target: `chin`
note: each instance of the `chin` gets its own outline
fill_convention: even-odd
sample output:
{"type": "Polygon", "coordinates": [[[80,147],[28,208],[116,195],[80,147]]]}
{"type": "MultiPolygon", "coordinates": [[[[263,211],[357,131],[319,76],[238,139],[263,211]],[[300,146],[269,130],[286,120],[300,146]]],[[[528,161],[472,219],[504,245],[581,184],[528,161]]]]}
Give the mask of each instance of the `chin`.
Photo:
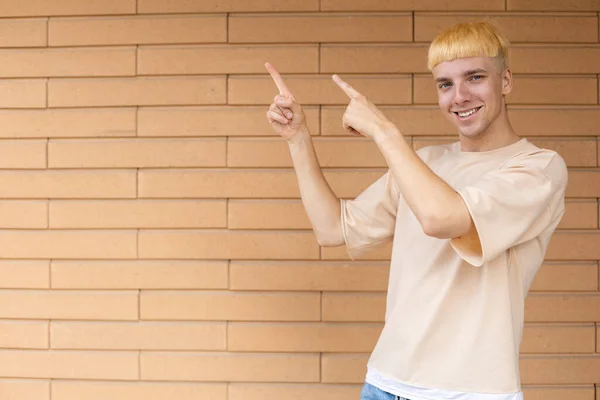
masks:
{"type": "Polygon", "coordinates": [[[472,121],[476,123],[466,124],[468,125],[462,124],[455,124],[456,127],[460,135],[464,137],[474,139],[483,136],[488,129],[489,129],[491,125],[486,119],[478,121],[472,121]]]}
{"type": "Polygon", "coordinates": [[[460,134],[460,135],[466,137],[471,138],[475,138],[480,136],[484,133],[485,129],[476,128],[472,129],[461,129],[461,127],[460,126],[458,130],[460,134]]]}

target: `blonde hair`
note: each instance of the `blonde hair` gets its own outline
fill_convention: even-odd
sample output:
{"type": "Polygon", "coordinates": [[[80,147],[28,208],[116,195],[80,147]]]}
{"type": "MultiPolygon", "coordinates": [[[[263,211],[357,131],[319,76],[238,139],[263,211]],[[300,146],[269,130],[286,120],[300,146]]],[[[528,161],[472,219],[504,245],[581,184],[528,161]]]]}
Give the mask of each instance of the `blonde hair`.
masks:
{"type": "Polygon", "coordinates": [[[430,71],[437,65],[446,61],[451,61],[459,58],[478,57],[493,57],[497,58],[502,69],[508,68],[508,50],[510,43],[508,39],[493,25],[487,21],[479,22],[466,22],[457,24],[446,30],[437,36],[430,45],[428,53],[428,68],[430,71]]]}

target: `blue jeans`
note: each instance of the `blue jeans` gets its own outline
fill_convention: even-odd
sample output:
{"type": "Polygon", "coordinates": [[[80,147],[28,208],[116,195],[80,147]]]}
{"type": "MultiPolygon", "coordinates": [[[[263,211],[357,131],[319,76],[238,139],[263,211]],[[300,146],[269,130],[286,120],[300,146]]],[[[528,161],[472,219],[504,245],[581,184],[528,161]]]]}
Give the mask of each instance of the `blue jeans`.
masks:
{"type": "Polygon", "coordinates": [[[404,398],[385,392],[368,383],[365,383],[361,391],[360,400],[409,400],[404,398]]]}

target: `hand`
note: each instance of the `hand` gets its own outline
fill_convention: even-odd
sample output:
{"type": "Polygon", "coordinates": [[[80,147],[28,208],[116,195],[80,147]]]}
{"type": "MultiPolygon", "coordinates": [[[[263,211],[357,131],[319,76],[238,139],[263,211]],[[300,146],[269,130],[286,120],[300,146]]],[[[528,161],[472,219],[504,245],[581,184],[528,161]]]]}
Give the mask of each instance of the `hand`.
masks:
{"type": "Polygon", "coordinates": [[[350,98],[350,102],[343,116],[342,123],[344,128],[350,133],[354,135],[361,135],[372,138],[383,132],[389,127],[393,126],[391,122],[386,118],[382,112],[363,95],[343,80],[337,75],[333,75],[333,80],[346,94],[350,98]]]}
{"type": "Polygon", "coordinates": [[[308,131],[306,124],[305,115],[300,104],[297,103],[294,97],[283,81],[280,75],[270,63],[266,63],[265,67],[270,74],[280,93],[274,99],[267,112],[267,119],[276,132],[286,139],[291,139],[300,131],[308,131]]]}

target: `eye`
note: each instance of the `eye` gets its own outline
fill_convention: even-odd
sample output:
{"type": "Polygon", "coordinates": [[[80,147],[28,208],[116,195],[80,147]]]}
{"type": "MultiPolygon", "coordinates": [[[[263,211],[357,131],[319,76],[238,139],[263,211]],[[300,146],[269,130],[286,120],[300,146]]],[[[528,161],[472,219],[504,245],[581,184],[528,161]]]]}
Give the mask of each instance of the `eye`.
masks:
{"type": "Polygon", "coordinates": [[[451,86],[451,83],[447,82],[445,82],[438,85],[439,90],[440,89],[445,89],[451,86]]]}
{"type": "Polygon", "coordinates": [[[474,80],[479,80],[483,78],[483,76],[481,75],[474,75],[469,79],[474,80]]]}

